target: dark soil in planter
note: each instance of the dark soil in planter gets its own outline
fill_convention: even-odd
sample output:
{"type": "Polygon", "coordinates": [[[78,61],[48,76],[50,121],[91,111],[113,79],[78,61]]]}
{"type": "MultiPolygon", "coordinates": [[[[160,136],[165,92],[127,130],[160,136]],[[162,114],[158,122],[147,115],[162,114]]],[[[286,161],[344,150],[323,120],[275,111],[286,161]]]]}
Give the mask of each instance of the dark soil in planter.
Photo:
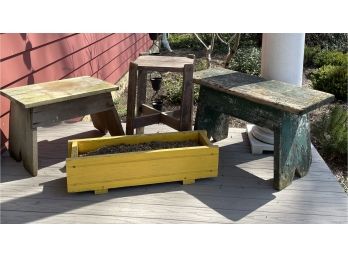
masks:
{"type": "Polygon", "coordinates": [[[79,155],[80,157],[107,154],[121,153],[132,152],[146,151],[164,149],[187,147],[201,146],[198,143],[198,142],[190,140],[191,141],[176,141],[172,142],[162,141],[164,142],[157,141],[153,141],[148,143],[134,144],[135,145],[129,144],[124,144],[108,146],[103,147],[98,149],[94,151],[92,151],[82,154],[79,155]]]}

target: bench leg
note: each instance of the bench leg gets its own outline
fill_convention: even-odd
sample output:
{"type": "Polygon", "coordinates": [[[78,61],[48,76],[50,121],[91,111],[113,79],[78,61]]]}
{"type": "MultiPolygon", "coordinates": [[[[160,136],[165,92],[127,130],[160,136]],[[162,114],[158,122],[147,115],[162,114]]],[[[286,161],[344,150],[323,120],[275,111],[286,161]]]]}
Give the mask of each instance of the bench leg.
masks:
{"type": "Polygon", "coordinates": [[[10,108],[10,112],[9,133],[9,152],[12,158],[13,158],[18,162],[22,160],[21,153],[21,145],[22,143],[21,138],[23,138],[22,133],[23,135],[23,129],[24,123],[23,116],[21,108],[19,105],[12,101],[11,100],[10,108]]]}
{"type": "MultiPolygon", "coordinates": [[[[124,132],[122,126],[121,121],[117,112],[116,108],[112,107],[111,109],[104,111],[96,113],[90,115],[94,126],[96,128],[102,133],[105,134],[109,131],[110,135],[115,136],[120,135],[124,135],[124,132]]],[[[113,106],[113,102],[111,94],[110,94],[107,99],[106,101],[108,102],[109,106],[113,106]]]]}
{"type": "Polygon", "coordinates": [[[285,114],[284,112],[282,121],[279,127],[275,129],[274,160],[274,189],[281,190],[291,184],[295,174],[300,177],[305,176],[308,172],[312,158],[311,153],[310,130],[307,115],[300,116],[285,114]]]}
{"type": "Polygon", "coordinates": [[[24,136],[25,135],[21,150],[21,153],[24,167],[30,172],[32,176],[37,176],[38,172],[38,155],[37,134],[37,128],[32,128],[31,118],[30,120],[28,119],[26,123],[24,136]]]}
{"type": "Polygon", "coordinates": [[[37,129],[32,127],[32,120],[31,109],[26,109],[20,106],[14,102],[11,102],[10,124],[9,143],[9,151],[11,156],[17,161],[23,161],[23,165],[28,172],[33,176],[37,176],[38,166],[38,157],[37,134],[37,129]]]}
{"type": "Polygon", "coordinates": [[[203,100],[204,99],[210,99],[205,96],[205,91],[204,87],[201,87],[200,92],[196,116],[195,125],[194,130],[206,130],[207,132],[208,138],[212,137],[216,141],[222,140],[228,136],[228,132],[229,120],[227,115],[221,112],[215,110],[208,106],[209,101],[203,100]]]}

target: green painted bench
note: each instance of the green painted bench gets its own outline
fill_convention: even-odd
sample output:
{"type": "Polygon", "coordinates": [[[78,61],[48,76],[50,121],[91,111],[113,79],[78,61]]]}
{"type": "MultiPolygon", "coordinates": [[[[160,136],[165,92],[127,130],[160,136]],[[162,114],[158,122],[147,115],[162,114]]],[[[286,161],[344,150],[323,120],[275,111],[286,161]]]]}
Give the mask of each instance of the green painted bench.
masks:
{"type": "Polygon", "coordinates": [[[195,124],[195,130],[207,130],[208,136],[217,141],[226,138],[228,134],[228,116],[233,116],[260,126],[268,128],[274,131],[274,188],[280,190],[291,184],[295,174],[301,177],[307,175],[311,162],[311,152],[310,131],[307,113],[321,106],[334,100],[334,95],[277,81],[262,78],[222,68],[216,68],[195,72],[193,79],[194,83],[201,85],[195,124]]]}

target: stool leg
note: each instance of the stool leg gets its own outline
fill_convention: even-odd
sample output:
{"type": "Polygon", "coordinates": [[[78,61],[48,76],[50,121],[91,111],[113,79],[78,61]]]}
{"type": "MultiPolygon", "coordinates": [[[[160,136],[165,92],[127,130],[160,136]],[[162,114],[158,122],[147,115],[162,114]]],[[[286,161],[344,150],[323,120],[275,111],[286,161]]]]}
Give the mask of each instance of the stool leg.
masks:
{"type": "MultiPolygon", "coordinates": [[[[140,70],[138,76],[137,97],[136,112],[136,117],[141,115],[142,113],[141,105],[145,103],[146,97],[146,84],[147,72],[143,70],[140,70]]],[[[136,134],[143,134],[144,132],[144,127],[138,127],[140,128],[136,128],[136,134]]]]}
{"type": "Polygon", "coordinates": [[[186,64],[184,67],[183,82],[182,101],[181,105],[180,120],[180,125],[179,130],[181,131],[188,130],[188,131],[192,130],[192,117],[193,95],[193,64],[186,64]]]}
{"type": "Polygon", "coordinates": [[[281,190],[291,184],[295,174],[301,177],[305,176],[308,173],[312,158],[311,153],[310,130],[307,115],[300,116],[292,115],[284,113],[279,127],[275,129],[274,158],[274,189],[281,190]]]}
{"type": "Polygon", "coordinates": [[[134,131],[134,127],[135,109],[136,97],[137,77],[137,69],[138,65],[132,62],[130,64],[129,73],[128,90],[127,111],[127,115],[126,134],[129,135],[133,135],[134,131]]]}

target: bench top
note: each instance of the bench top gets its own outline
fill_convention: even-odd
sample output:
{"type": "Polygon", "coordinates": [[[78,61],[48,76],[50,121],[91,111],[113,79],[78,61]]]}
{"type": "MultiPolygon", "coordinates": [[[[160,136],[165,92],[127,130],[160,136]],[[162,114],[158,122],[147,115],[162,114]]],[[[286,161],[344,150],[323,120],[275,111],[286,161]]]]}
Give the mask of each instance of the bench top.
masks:
{"type": "Polygon", "coordinates": [[[334,100],[334,95],[327,93],[307,88],[305,88],[274,80],[267,80],[263,78],[242,73],[222,68],[214,68],[211,69],[194,72],[193,81],[198,84],[233,95],[241,97],[250,101],[270,106],[280,110],[298,114],[304,114],[334,100]]]}
{"type": "Polygon", "coordinates": [[[151,70],[159,70],[164,69],[170,71],[179,71],[183,70],[185,65],[189,64],[193,65],[194,61],[195,60],[187,57],[181,57],[163,56],[159,56],[143,55],[145,56],[140,56],[133,62],[137,64],[139,68],[151,70]]]}
{"type": "Polygon", "coordinates": [[[0,94],[8,98],[12,101],[15,101],[21,104],[26,108],[30,108],[75,99],[99,94],[116,90],[115,85],[105,81],[93,77],[85,76],[83,77],[79,77],[30,85],[0,90],[0,94]]]}

